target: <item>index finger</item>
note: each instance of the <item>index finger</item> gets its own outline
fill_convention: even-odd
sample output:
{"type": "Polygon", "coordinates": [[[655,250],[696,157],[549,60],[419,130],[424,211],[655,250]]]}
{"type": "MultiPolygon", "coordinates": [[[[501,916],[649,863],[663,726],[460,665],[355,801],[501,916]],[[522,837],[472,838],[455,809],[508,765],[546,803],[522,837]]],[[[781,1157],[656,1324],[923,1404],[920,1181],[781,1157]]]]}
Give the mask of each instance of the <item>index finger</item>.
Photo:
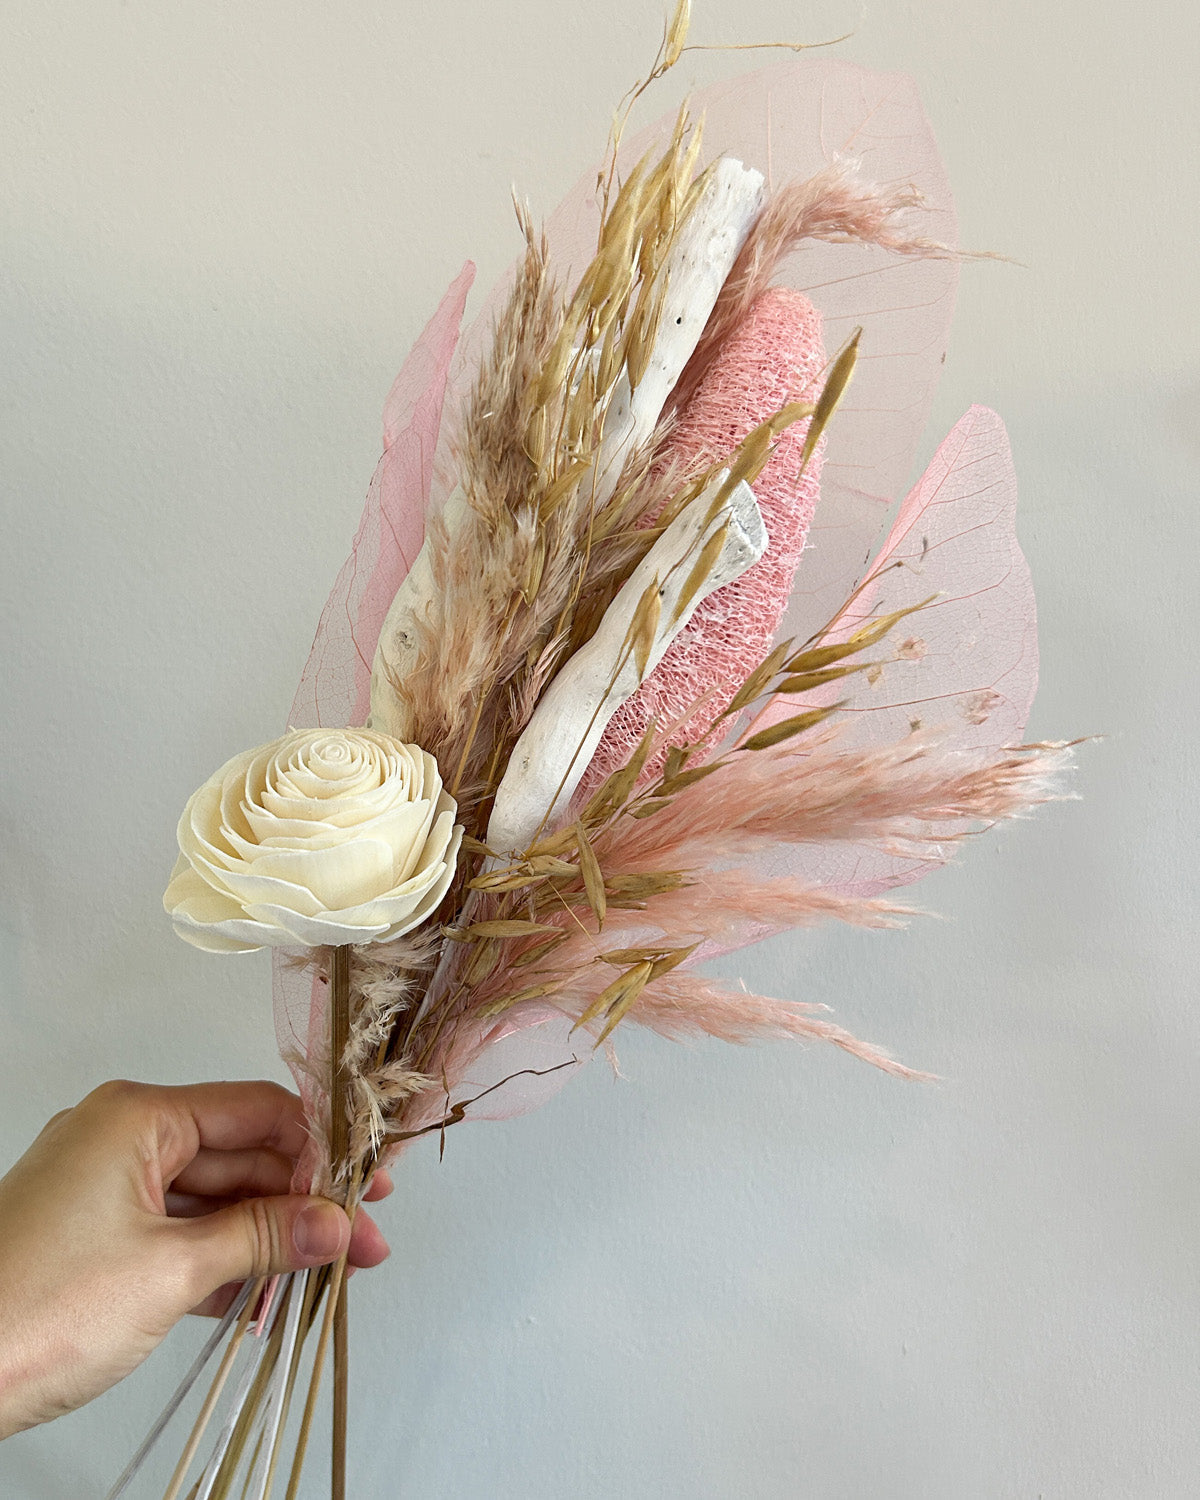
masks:
{"type": "Polygon", "coordinates": [[[297,1096],[276,1083],[265,1081],[232,1081],[168,1087],[165,1091],[177,1105],[189,1113],[197,1129],[201,1146],[216,1150],[236,1150],[264,1146],[295,1160],[309,1138],[301,1103],[297,1096]]]}

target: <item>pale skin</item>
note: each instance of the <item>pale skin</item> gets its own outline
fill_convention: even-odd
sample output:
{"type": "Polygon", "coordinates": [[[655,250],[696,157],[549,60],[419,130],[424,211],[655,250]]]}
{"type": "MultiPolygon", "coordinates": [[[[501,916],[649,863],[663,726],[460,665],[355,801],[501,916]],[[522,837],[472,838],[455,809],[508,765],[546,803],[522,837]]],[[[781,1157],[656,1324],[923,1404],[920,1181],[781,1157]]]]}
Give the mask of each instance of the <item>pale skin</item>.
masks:
{"type": "MultiPolygon", "coordinates": [[[[268,1082],[209,1083],[175,1088],[112,1081],[50,1121],[27,1152],[0,1181],[0,1439],[73,1410],[93,1399],[135,1369],[186,1313],[220,1314],[245,1279],[330,1263],[347,1251],[351,1267],[374,1267],[390,1253],[382,1235],[366,1213],[357,1213],[352,1226],[343,1209],[325,1199],[289,1193],[292,1171],[306,1138],[299,1099],[268,1082]]],[[[372,1202],[392,1191],[387,1173],[377,1173],[365,1197],[372,1202]]]]}

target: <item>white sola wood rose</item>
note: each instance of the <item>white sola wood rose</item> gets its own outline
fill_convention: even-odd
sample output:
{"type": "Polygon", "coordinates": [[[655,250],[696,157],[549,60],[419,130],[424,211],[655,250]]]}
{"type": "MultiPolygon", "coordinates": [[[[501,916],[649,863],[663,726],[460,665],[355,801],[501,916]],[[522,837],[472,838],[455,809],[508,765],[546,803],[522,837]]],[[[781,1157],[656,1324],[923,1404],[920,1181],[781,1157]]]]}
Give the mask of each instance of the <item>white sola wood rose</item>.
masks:
{"type": "Polygon", "coordinates": [[[178,825],[179,858],[163,900],[179,935],[197,947],[212,952],[252,951],[264,947],[339,945],[390,940],[416,927],[437,909],[452,879],[462,834],[455,801],[445,790],[433,755],[375,731],[351,728],[294,731],[276,741],[233,757],[190,797],[178,825]]]}

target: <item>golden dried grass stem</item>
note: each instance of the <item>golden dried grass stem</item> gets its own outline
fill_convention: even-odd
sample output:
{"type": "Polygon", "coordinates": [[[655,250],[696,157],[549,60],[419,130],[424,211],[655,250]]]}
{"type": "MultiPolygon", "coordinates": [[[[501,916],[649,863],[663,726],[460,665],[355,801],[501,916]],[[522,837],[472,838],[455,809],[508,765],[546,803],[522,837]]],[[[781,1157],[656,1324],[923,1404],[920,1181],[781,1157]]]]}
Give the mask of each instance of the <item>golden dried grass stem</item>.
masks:
{"type": "Polygon", "coordinates": [[[330,1126],[329,1130],[331,1179],[335,1184],[344,1166],[349,1144],[349,1124],[347,1108],[347,1080],[345,1068],[345,1054],[350,1032],[350,981],[351,949],[348,944],[331,948],[329,1009],[330,1013],[330,1085],[329,1090],[330,1126]]]}
{"type": "Polygon", "coordinates": [[[607,912],[607,904],[604,877],[582,821],[576,820],[575,827],[580,873],[590,905],[596,920],[598,930],[602,929],[607,912]]]}
{"type": "Polygon", "coordinates": [[[349,1356],[348,1333],[347,1282],[343,1275],[338,1288],[333,1317],[334,1359],[332,1458],[331,1500],[345,1500],[348,1423],[348,1362],[349,1356]]]}
{"type": "Polygon", "coordinates": [[[801,713],[770,726],[750,736],[739,744],[738,749],[752,752],[772,747],[816,727],[843,706],[844,701],[801,713]]]}
{"type": "Polygon", "coordinates": [[[834,38],[809,43],[787,42],[782,41],[738,44],[724,44],[718,43],[704,44],[690,43],[682,48],[680,52],[710,51],[735,52],[757,50],[788,50],[794,52],[799,52],[835,46],[850,39],[855,33],[849,32],[834,38]]]}
{"type": "Polygon", "coordinates": [[[670,68],[678,61],[685,47],[690,22],[691,0],[677,0],[675,12],[668,24],[664,48],[664,69],[670,68]]]}
{"type": "Polygon", "coordinates": [[[843,642],[826,645],[812,645],[832,629],[849,605],[873,579],[869,576],[855,591],[838,616],[823,632],[811,638],[804,648],[789,658],[784,669],[788,675],[819,670],[880,642],[900,620],[925,608],[936,599],[937,595],[928,596],[925,600],[868,621],[857,629],[843,642]]]}
{"type": "Polygon", "coordinates": [[[691,9],[690,0],[676,0],[675,10],[664,27],[663,38],[650,73],[630,89],[618,107],[611,130],[606,162],[598,176],[598,186],[601,190],[603,215],[607,217],[609,200],[616,169],[616,161],[621,139],[633,109],[640,97],[677,62],[685,49],[691,9]]]}
{"type": "MultiPolygon", "coordinates": [[[[330,1057],[330,1106],[331,1180],[335,1183],[345,1167],[349,1151],[348,1080],[346,1072],[346,1053],[350,1030],[351,947],[342,944],[332,950],[330,1005],[331,1052],[330,1057]]],[[[335,1279],[335,1290],[331,1290],[326,1322],[332,1317],[334,1333],[332,1467],[331,1500],[345,1500],[346,1441],[348,1426],[348,1335],[345,1276],[339,1274],[335,1279]]]]}
{"type": "Polygon", "coordinates": [[[863,328],[857,327],[835,359],[817,400],[801,454],[799,475],[803,475],[819,441],[841,402],[856,367],[858,347],[863,328]]]}

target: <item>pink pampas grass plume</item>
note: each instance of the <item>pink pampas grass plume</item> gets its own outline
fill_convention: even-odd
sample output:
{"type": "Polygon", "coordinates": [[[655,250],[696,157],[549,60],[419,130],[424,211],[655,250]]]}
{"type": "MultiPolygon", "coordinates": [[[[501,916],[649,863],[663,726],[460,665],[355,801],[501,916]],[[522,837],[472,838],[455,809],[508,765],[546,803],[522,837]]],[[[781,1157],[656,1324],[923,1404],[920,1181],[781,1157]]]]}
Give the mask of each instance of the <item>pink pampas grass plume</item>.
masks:
{"type": "Polygon", "coordinates": [[[911,1069],[891,1057],[884,1049],[864,1041],[818,1014],[827,1007],[786,1001],[725,988],[711,980],[685,971],[674,971],[644,991],[632,1013],[637,1022],[672,1040],[704,1035],[728,1042],[741,1043],[765,1039],[796,1039],[826,1042],[884,1071],[909,1080],[929,1080],[931,1075],[911,1069]]]}
{"type": "Polygon", "coordinates": [[[960,253],[947,246],[912,234],[906,226],[911,213],[924,207],[922,195],[909,184],[887,187],[861,182],[855,161],[837,161],[806,180],[788,183],[773,195],[753,227],[724,286],[703,335],[674,392],[673,404],[684,410],[767,286],[782,263],[807,239],[875,245],[898,255],[957,258],[960,253]]]}
{"type": "Polygon", "coordinates": [[[774,846],[846,841],[880,846],[938,862],[945,857],[942,846],[977,828],[1060,796],[1058,782],[1073,753],[1064,743],[1019,746],[997,752],[944,750],[935,735],[919,734],[878,749],[838,751],[834,729],[821,736],[753,752],[739,751],[709,777],[682,790],[653,818],[620,819],[596,837],[596,854],[606,868],[649,870],[702,868],[774,846]]]}

